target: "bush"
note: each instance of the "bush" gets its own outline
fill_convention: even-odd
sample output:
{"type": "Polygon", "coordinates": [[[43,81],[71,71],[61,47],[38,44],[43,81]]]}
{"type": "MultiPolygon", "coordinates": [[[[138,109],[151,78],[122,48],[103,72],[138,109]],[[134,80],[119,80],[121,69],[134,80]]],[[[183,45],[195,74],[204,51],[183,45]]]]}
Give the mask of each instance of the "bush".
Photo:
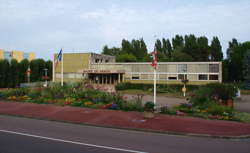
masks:
{"type": "Polygon", "coordinates": [[[120,109],[126,111],[137,111],[142,112],[144,110],[143,107],[140,106],[130,102],[125,102],[120,105],[120,109]]]}
{"type": "Polygon", "coordinates": [[[144,108],[145,111],[154,111],[154,107],[155,105],[153,102],[149,101],[145,103],[144,108]]]}
{"type": "Polygon", "coordinates": [[[16,89],[11,89],[2,91],[1,94],[2,92],[2,97],[5,98],[12,96],[24,96],[28,94],[30,90],[28,89],[30,88],[14,88],[16,89]]]}
{"type": "Polygon", "coordinates": [[[219,101],[219,99],[224,100],[233,99],[231,98],[235,97],[237,90],[238,89],[233,86],[235,85],[229,84],[216,83],[212,83],[200,87],[199,90],[196,90],[190,100],[190,102],[194,104],[195,105],[203,105],[209,102],[210,101],[219,101]]]}
{"type": "MultiPolygon", "coordinates": [[[[152,91],[153,89],[153,84],[137,84],[128,82],[124,82],[122,83],[121,83],[117,85],[116,86],[116,90],[122,90],[135,89],[147,91],[152,91]]],[[[171,83],[171,85],[165,84],[158,84],[157,87],[157,92],[160,93],[174,93],[181,92],[183,87],[183,85],[181,84],[172,85],[171,83]]],[[[188,85],[186,86],[189,91],[192,91],[198,89],[199,86],[193,85],[188,85]]]]}
{"type": "Polygon", "coordinates": [[[213,115],[222,115],[220,116],[227,115],[231,115],[233,113],[233,109],[229,107],[217,104],[218,103],[210,103],[207,109],[206,109],[208,113],[211,113],[213,115]]]}

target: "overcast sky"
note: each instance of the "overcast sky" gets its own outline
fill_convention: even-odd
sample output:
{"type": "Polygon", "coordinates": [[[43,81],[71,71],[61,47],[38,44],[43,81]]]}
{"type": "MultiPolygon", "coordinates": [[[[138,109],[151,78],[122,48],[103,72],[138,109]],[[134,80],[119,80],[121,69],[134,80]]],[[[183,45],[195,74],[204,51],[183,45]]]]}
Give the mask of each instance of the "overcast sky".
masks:
{"type": "Polygon", "coordinates": [[[19,50],[27,52],[35,52],[38,58],[51,59],[53,53],[58,53],[61,47],[67,52],[91,52],[100,53],[105,43],[110,47],[115,46],[119,47],[123,38],[130,40],[143,37],[149,50],[152,50],[156,38],[171,38],[177,34],[185,35],[186,34],[194,34],[197,36],[207,36],[210,41],[213,36],[218,36],[223,46],[223,51],[225,51],[228,43],[232,38],[236,38],[241,42],[250,40],[250,0],[190,0],[186,1],[182,0],[0,0],[0,48],[6,50],[19,50]]]}

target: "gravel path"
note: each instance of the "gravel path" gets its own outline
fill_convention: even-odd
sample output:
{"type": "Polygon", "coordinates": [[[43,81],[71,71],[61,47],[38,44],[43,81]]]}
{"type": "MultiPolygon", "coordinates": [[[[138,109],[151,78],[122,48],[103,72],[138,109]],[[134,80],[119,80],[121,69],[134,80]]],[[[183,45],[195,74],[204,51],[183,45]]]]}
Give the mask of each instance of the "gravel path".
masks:
{"type": "MultiPolygon", "coordinates": [[[[160,106],[166,106],[166,105],[170,107],[172,107],[178,105],[182,103],[187,103],[188,101],[186,99],[182,98],[169,97],[165,96],[157,96],[156,102],[157,104],[155,105],[160,106]]],[[[149,95],[144,95],[142,98],[143,103],[146,103],[148,101],[153,101],[153,96],[149,95]]],[[[129,94],[124,94],[125,97],[127,97],[127,99],[132,100],[137,98],[139,96],[135,95],[129,94]]]]}
{"type": "Polygon", "coordinates": [[[234,105],[236,110],[239,111],[243,112],[247,112],[250,113],[250,95],[241,95],[241,98],[240,98],[235,101],[235,105],[234,105]]]}

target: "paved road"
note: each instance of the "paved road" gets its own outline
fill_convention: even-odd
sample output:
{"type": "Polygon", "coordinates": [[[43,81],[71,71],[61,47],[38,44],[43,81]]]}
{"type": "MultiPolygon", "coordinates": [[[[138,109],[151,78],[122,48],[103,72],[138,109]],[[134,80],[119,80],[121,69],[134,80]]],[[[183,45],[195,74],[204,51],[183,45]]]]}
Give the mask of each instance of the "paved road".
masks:
{"type": "Polygon", "coordinates": [[[198,137],[178,136],[154,133],[122,130],[116,129],[95,127],[51,121],[5,116],[0,116],[0,153],[41,153],[39,152],[47,153],[58,152],[56,153],[65,152],[70,152],[79,153],[77,152],[97,153],[101,152],[103,153],[107,152],[111,153],[134,152],[171,153],[211,153],[209,152],[218,153],[224,152],[229,153],[249,153],[250,147],[250,139],[235,140],[208,138],[198,137]]]}

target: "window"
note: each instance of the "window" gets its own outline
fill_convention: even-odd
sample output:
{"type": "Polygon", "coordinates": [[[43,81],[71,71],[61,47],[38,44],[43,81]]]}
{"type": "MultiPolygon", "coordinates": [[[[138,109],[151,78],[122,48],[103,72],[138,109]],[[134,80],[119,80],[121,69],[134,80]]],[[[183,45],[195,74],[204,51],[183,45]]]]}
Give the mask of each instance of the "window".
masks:
{"type": "Polygon", "coordinates": [[[178,72],[181,73],[186,73],[187,71],[187,64],[179,64],[178,67],[178,72]]]}
{"type": "Polygon", "coordinates": [[[168,80],[177,80],[177,77],[168,77],[168,80]]]}
{"type": "Polygon", "coordinates": [[[100,60],[99,59],[95,59],[95,63],[98,63],[100,60]]]}
{"type": "Polygon", "coordinates": [[[209,80],[219,80],[219,76],[217,75],[209,75],[209,80]]]}
{"type": "Polygon", "coordinates": [[[187,79],[187,75],[181,74],[178,75],[178,80],[182,80],[187,79]]]}
{"type": "Polygon", "coordinates": [[[206,75],[200,74],[199,76],[199,80],[208,80],[208,76],[206,75]]]}
{"type": "Polygon", "coordinates": [[[209,64],[209,72],[212,73],[218,73],[219,71],[219,64],[209,64]]]}
{"type": "Polygon", "coordinates": [[[132,80],[139,80],[139,76],[132,76],[132,80]]]}

